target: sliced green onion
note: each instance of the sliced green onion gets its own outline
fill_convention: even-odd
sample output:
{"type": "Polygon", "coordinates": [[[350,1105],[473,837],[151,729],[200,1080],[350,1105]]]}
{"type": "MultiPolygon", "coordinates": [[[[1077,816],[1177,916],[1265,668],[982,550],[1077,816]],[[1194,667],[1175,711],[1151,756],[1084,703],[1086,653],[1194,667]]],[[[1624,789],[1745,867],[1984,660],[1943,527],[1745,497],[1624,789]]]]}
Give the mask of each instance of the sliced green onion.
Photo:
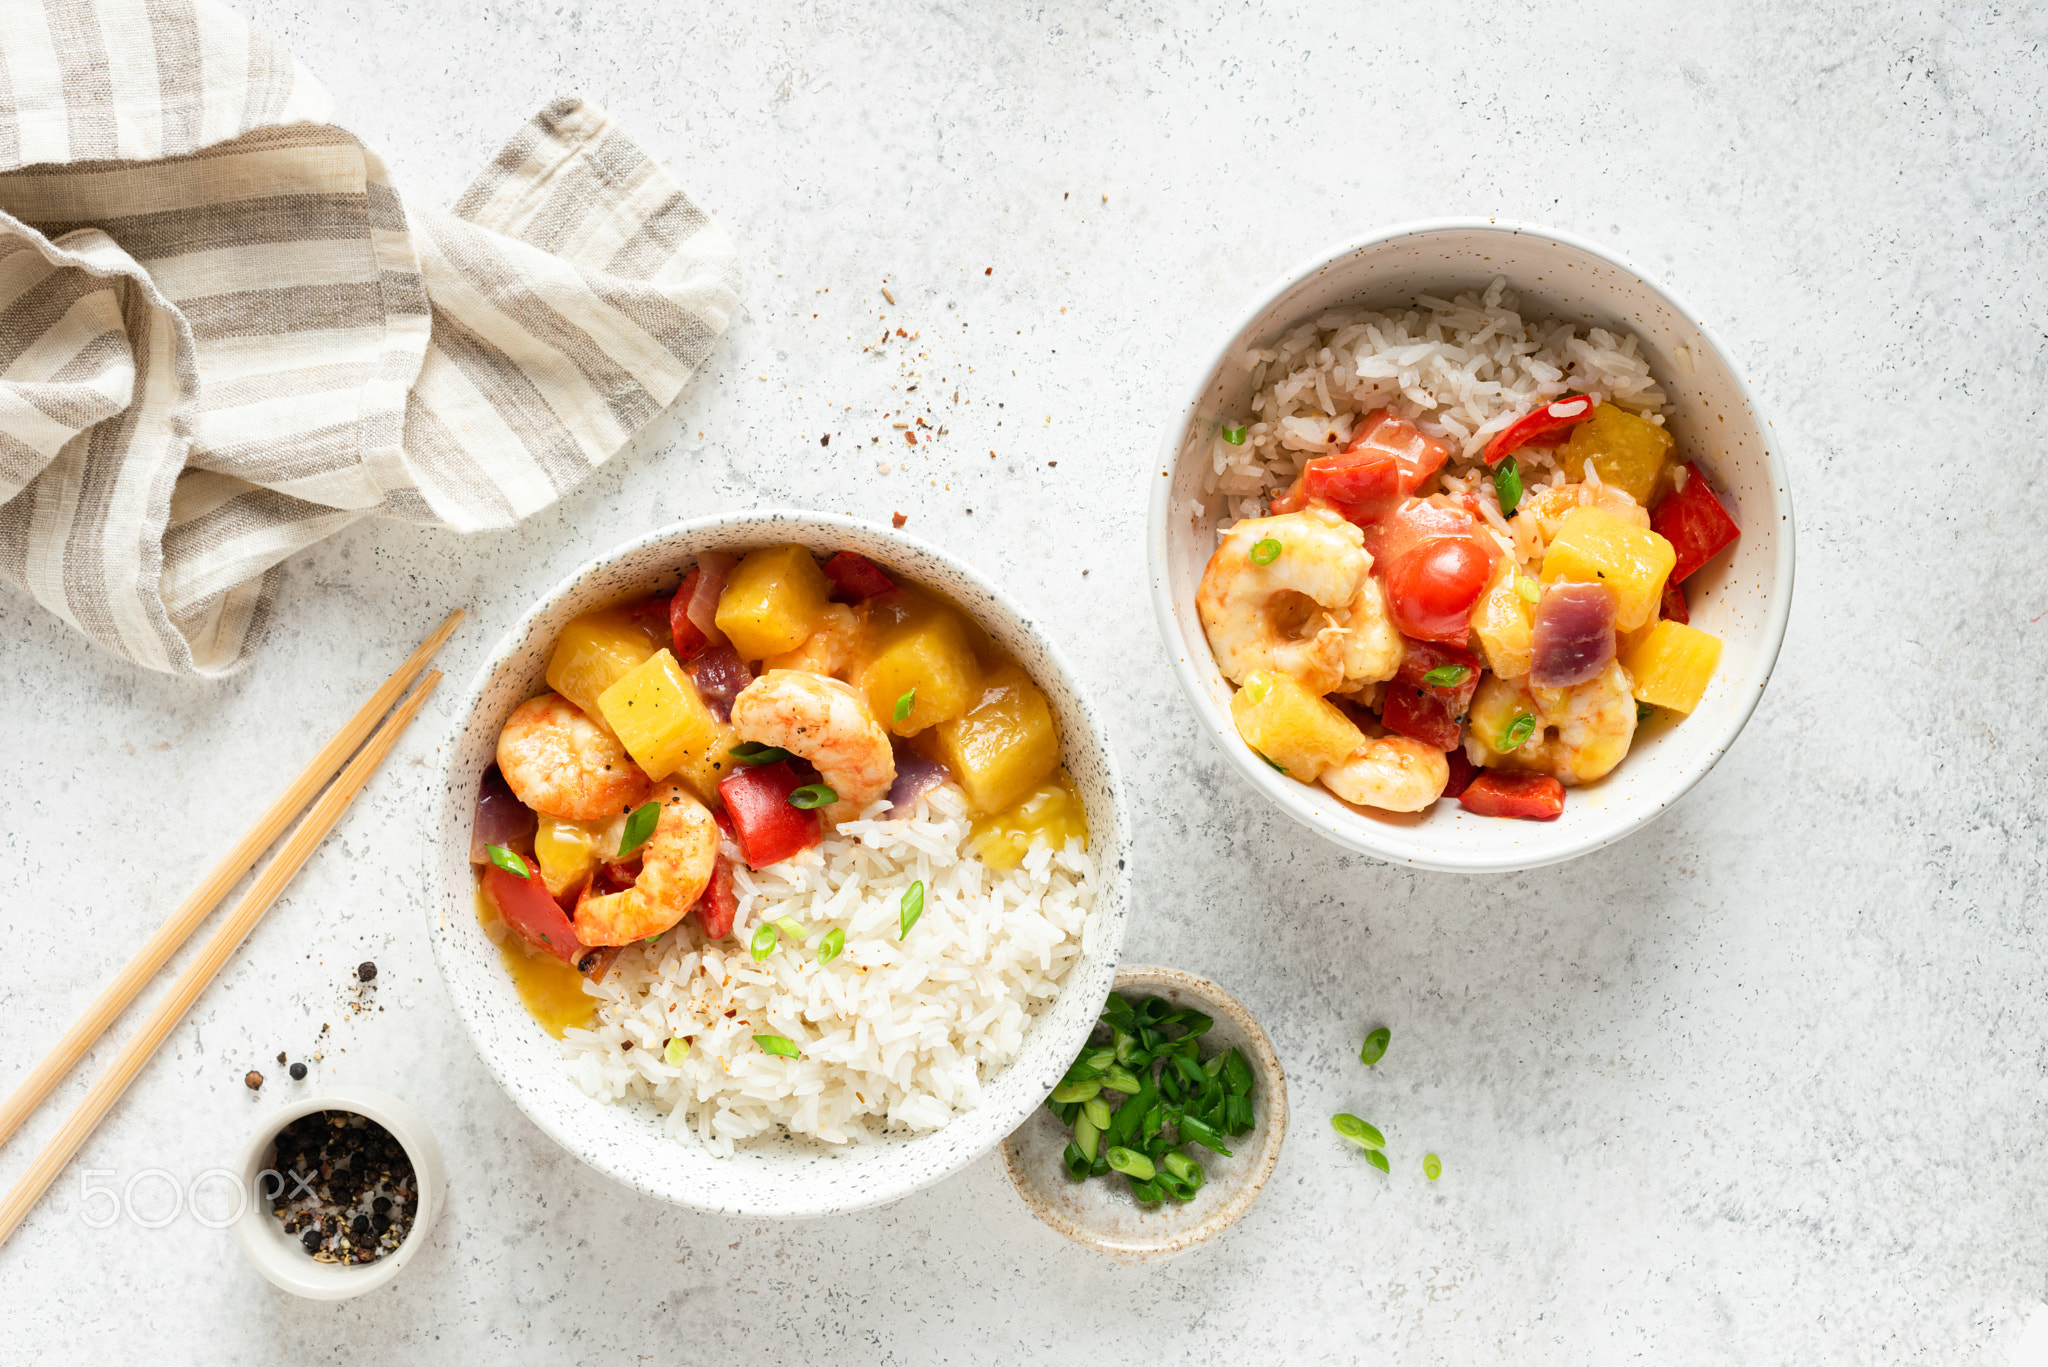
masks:
{"type": "Polygon", "coordinates": [[[678,1037],[669,1039],[664,1051],[664,1061],[671,1066],[679,1066],[687,1056],[690,1048],[690,1042],[678,1037]]]}
{"type": "Polygon", "coordinates": [[[1112,1116],[1112,1111],[1106,1100],[1099,1095],[1083,1103],[1083,1112],[1087,1119],[1099,1129],[1106,1128],[1112,1116]]]}
{"type": "Polygon", "coordinates": [[[1273,563],[1282,553],[1282,543],[1276,539],[1268,537],[1258,541],[1249,549],[1248,556],[1252,563],[1263,566],[1273,563]]]}
{"type": "Polygon", "coordinates": [[[1504,459],[1494,470],[1492,478],[1499,505],[1503,515],[1510,515],[1515,511],[1523,492],[1523,484],[1517,462],[1511,456],[1504,459]]]}
{"type": "Polygon", "coordinates": [[[902,896],[899,909],[899,940],[905,939],[921,916],[925,900],[925,884],[919,879],[902,896]]]}
{"type": "Polygon", "coordinates": [[[492,863],[504,871],[524,880],[530,880],[532,875],[529,867],[524,859],[516,853],[501,845],[486,845],[486,851],[492,863]]]}
{"type": "Polygon", "coordinates": [[[657,942],[665,931],[661,931],[643,938],[641,942],[644,945],[651,945],[657,942]]]}
{"type": "Polygon", "coordinates": [[[622,859],[645,842],[654,832],[661,810],[661,802],[651,801],[635,809],[626,820],[617,857],[622,859]]]}
{"type": "Polygon", "coordinates": [[[893,711],[893,720],[897,723],[902,723],[908,718],[915,704],[916,688],[912,687],[896,700],[893,711]]]}
{"type": "Polygon", "coordinates": [[[1052,1101],[1063,1104],[1074,1103],[1084,1103],[1096,1098],[1102,1089],[1102,1084],[1095,1079],[1073,1082],[1064,1082],[1054,1089],[1050,1095],[1052,1101]]]}
{"type": "Polygon", "coordinates": [[[1225,1057],[1222,1079],[1231,1096],[1248,1097],[1253,1081],[1253,1076],[1249,1064],[1234,1046],[1225,1057]]]}
{"type": "Polygon", "coordinates": [[[1441,1161],[1436,1153],[1429,1153],[1424,1156],[1422,1165],[1426,1178],[1431,1181],[1435,1181],[1440,1178],[1442,1169],[1441,1161]]]}
{"type": "Polygon", "coordinates": [[[783,749],[766,745],[759,742],[748,741],[731,747],[729,754],[742,763],[751,766],[774,763],[789,758],[789,752],[783,749]]]}
{"type": "Polygon", "coordinates": [[[800,923],[789,917],[778,918],[774,923],[780,934],[800,942],[806,938],[806,930],[800,923]]]}
{"type": "Polygon", "coordinates": [[[1168,1150],[1160,1156],[1160,1165],[1176,1179],[1182,1182],[1193,1182],[1198,1180],[1197,1174],[1204,1172],[1199,1164],[1179,1150],[1168,1150]]]}
{"type": "Polygon", "coordinates": [[[764,961],[775,949],[779,938],[776,926],[772,923],[764,923],[758,927],[751,937],[750,952],[753,959],[757,962],[764,961]]]}
{"type": "Polygon", "coordinates": [[[1359,1057],[1361,1062],[1369,1066],[1377,1063],[1385,1055],[1390,1039],[1390,1030],[1386,1027],[1380,1027],[1370,1032],[1364,1040],[1359,1057]]]}
{"type": "Polygon", "coordinates": [[[754,1034],[754,1042],[766,1053],[787,1058],[802,1058],[801,1049],[788,1038],[776,1035],[754,1034]]]}
{"type": "Polygon", "coordinates": [[[817,949],[816,960],[820,965],[828,964],[839,956],[845,946],[845,932],[843,928],[835,928],[824,936],[817,949]]]}
{"type": "Polygon", "coordinates": [[[820,783],[807,785],[798,788],[789,794],[788,801],[792,806],[805,810],[810,810],[829,805],[839,800],[836,792],[830,786],[820,783]]]}
{"type": "Polygon", "coordinates": [[[1226,442],[1235,445],[1243,445],[1247,435],[1247,428],[1243,425],[1236,426],[1226,426],[1221,429],[1221,435],[1226,442]]]}
{"type": "Polygon", "coordinates": [[[1102,1127],[1095,1124],[1092,1113],[1085,1110],[1083,1114],[1076,1117],[1072,1127],[1073,1145],[1091,1165],[1097,1154],[1102,1127]]]}
{"type": "Polygon", "coordinates": [[[1525,713],[1518,715],[1504,731],[1498,749],[1504,753],[1513,751],[1527,741],[1534,733],[1536,726],[1536,720],[1533,715],[1525,713]]]}
{"type": "Polygon", "coordinates": [[[1130,1070],[1120,1065],[1112,1065],[1104,1071],[1102,1082],[1104,1087],[1126,1095],[1136,1095],[1141,1088],[1141,1082],[1130,1070]]]}
{"type": "Polygon", "coordinates": [[[1279,764],[1268,757],[1261,752],[1255,750],[1254,753],[1264,762],[1270,767],[1276,771],[1284,774],[1288,772],[1287,768],[1279,764]]]}
{"type": "Polygon", "coordinates": [[[1462,683],[1471,671],[1469,667],[1459,664],[1447,664],[1428,671],[1423,677],[1423,683],[1433,687],[1454,687],[1462,683]]]}
{"type": "Polygon", "coordinates": [[[1129,1177],[1135,1182],[1151,1182],[1156,1175],[1156,1169],[1152,1161],[1143,1154],[1122,1146],[1112,1146],[1106,1156],[1109,1165],[1112,1169],[1129,1177]]]}
{"type": "Polygon", "coordinates": [[[1357,1116],[1346,1113],[1338,1113],[1331,1118],[1332,1128],[1343,1137],[1368,1150],[1384,1149],[1385,1144],[1384,1136],[1378,1129],[1357,1116]]]}
{"type": "Polygon", "coordinates": [[[1182,1139],[1199,1143],[1224,1157],[1232,1156],[1231,1150],[1223,1145],[1222,1136],[1207,1124],[1192,1116],[1183,1116],[1178,1124],[1182,1139]]]}
{"type": "Polygon", "coordinates": [[[1638,725],[1650,719],[1656,709],[1651,704],[1639,702],[1637,706],[1637,721],[1638,725]]]}
{"type": "Polygon", "coordinates": [[[1364,1155],[1367,1161],[1384,1173],[1390,1174],[1390,1163],[1384,1152],[1374,1149],[1367,1149],[1364,1155]]]}
{"type": "Polygon", "coordinates": [[[1530,603],[1537,603],[1540,599],[1540,588],[1535,580],[1525,576],[1518,576],[1516,584],[1517,591],[1524,600],[1530,603]]]}

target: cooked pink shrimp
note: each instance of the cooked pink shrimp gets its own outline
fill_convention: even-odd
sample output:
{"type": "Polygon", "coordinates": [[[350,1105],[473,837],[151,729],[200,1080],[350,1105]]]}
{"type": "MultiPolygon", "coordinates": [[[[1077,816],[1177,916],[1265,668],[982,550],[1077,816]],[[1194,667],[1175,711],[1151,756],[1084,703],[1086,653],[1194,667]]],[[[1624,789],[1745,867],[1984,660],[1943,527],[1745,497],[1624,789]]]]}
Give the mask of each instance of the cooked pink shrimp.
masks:
{"type": "Polygon", "coordinates": [[[824,810],[828,824],[856,819],[862,807],[889,791],[896,772],[890,740],[858,693],[845,683],[803,670],[771,669],[741,691],[732,706],[731,722],[739,738],[783,749],[806,760],[817,768],[821,779],[840,799],[824,810]]]}
{"type": "Polygon", "coordinates": [[[617,740],[561,695],[551,692],[522,703],[506,721],[497,744],[497,761],[504,779],[518,800],[540,813],[565,820],[588,821],[606,819],[643,802],[651,784],[617,740]]]}
{"type": "Polygon", "coordinates": [[[586,894],[579,900],[573,918],[578,940],[586,946],[626,946],[675,926],[699,900],[711,880],[719,843],[719,831],[712,815],[697,799],[675,783],[661,784],[652,795],[662,806],[654,831],[640,848],[642,868],[633,888],[597,897],[586,894]]]}

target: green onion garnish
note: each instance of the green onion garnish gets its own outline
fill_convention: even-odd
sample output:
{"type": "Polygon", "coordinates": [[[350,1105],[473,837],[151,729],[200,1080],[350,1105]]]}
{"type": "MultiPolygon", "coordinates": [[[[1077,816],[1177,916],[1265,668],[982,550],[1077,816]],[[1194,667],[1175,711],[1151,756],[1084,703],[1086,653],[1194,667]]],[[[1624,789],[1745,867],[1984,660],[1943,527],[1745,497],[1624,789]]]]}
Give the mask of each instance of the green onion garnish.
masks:
{"type": "Polygon", "coordinates": [[[789,758],[789,752],[783,749],[766,745],[760,742],[748,741],[731,747],[729,754],[742,763],[750,766],[765,765],[789,758]]]}
{"type": "Polygon", "coordinates": [[[772,923],[764,923],[756,929],[751,939],[750,950],[752,958],[757,962],[764,961],[776,948],[779,936],[776,926],[772,923]]]}
{"type": "Polygon", "coordinates": [[[1503,753],[1515,750],[1532,736],[1536,727],[1536,719],[1530,714],[1524,713],[1518,715],[1503,732],[1498,749],[1503,753]]]}
{"type": "Polygon", "coordinates": [[[777,1056],[801,1059],[802,1053],[798,1046],[786,1037],[756,1033],[753,1037],[755,1043],[766,1053],[777,1056]]]}
{"type": "Polygon", "coordinates": [[[816,961],[821,965],[830,963],[843,951],[845,943],[845,932],[843,928],[834,928],[821,940],[816,953],[816,961]]]}
{"type": "Polygon", "coordinates": [[[1221,429],[1221,434],[1226,442],[1235,445],[1243,445],[1246,439],[1247,429],[1243,424],[1236,426],[1226,426],[1221,429]]]}
{"type": "Polygon", "coordinates": [[[780,934],[801,942],[806,936],[805,928],[800,923],[789,917],[782,917],[773,923],[777,928],[780,934]]]}
{"type": "Polygon", "coordinates": [[[1499,505],[1503,515],[1511,515],[1517,507],[1523,491],[1523,485],[1517,462],[1511,456],[1504,459],[1494,471],[1492,478],[1499,505]]]}
{"type": "Polygon", "coordinates": [[[902,723],[908,718],[915,704],[916,689],[914,686],[896,699],[893,711],[893,720],[897,723],[902,723]]]}
{"type": "Polygon", "coordinates": [[[486,851],[492,863],[508,873],[525,880],[531,880],[531,870],[525,861],[516,853],[501,845],[486,845],[486,851]]]}
{"type": "Polygon", "coordinates": [[[1637,721],[1638,725],[1648,720],[1654,713],[1655,709],[1651,704],[1639,702],[1637,706],[1637,721]]]}
{"type": "Polygon", "coordinates": [[[664,1061],[671,1066],[677,1066],[681,1064],[688,1054],[690,1045],[687,1040],[678,1037],[669,1039],[664,1051],[664,1061]]]}
{"type": "Polygon", "coordinates": [[[1423,677],[1424,684],[1434,687],[1454,687],[1462,683],[1470,672],[1470,668],[1461,664],[1447,664],[1428,671],[1423,677]]]}
{"type": "Polygon", "coordinates": [[[1524,576],[1518,576],[1516,584],[1517,591],[1524,600],[1533,604],[1540,601],[1540,588],[1535,580],[1524,576]]]}
{"type": "Polygon", "coordinates": [[[1332,1128],[1343,1137],[1368,1150],[1379,1150],[1385,1147],[1384,1137],[1378,1129],[1354,1115],[1339,1112],[1331,1118],[1332,1128]]]}
{"type": "MultiPolygon", "coordinates": [[[[1075,1118],[1072,1128],[1073,1144],[1087,1161],[1092,1164],[1097,1154],[1101,1134],[1104,1127],[1095,1124],[1093,1111],[1084,1106],[1083,1113],[1075,1118]]],[[[1086,1180],[1084,1172],[1074,1180],[1086,1180]]]]}
{"type": "Polygon", "coordinates": [[[920,918],[924,908],[925,894],[925,884],[919,879],[902,896],[899,908],[899,940],[905,938],[920,918]]]}
{"type": "Polygon", "coordinates": [[[1276,771],[1284,774],[1288,772],[1287,768],[1279,764],[1261,752],[1255,750],[1254,753],[1258,755],[1261,760],[1276,771]]]}
{"type": "Polygon", "coordinates": [[[831,804],[838,801],[838,796],[832,788],[823,783],[802,786],[791,792],[788,798],[790,805],[805,810],[811,810],[831,804]]]}
{"type": "Polygon", "coordinates": [[[1384,1173],[1390,1174],[1390,1162],[1383,1151],[1374,1149],[1368,1149],[1363,1153],[1367,1161],[1384,1173]]]}
{"type": "Polygon", "coordinates": [[[1426,1178],[1431,1181],[1435,1181],[1439,1179],[1442,1169],[1441,1161],[1436,1153],[1429,1153],[1424,1156],[1422,1165],[1426,1178]]]}
{"type": "Polygon", "coordinates": [[[1359,1055],[1361,1062],[1369,1066],[1377,1063],[1385,1055],[1390,1039],[1390,1030],[1386,1027],[1379,1027],[1370,1032],[1365,1039],[1359,1055]]]}
{"type": "Polygon", "coordinates": [[[1268,537],[1257,541],[1248,552],[1248,557],[1252,563],[1263,566],[1270,564],[1278,558],[1282,552],[1282,543],[1276,539],[1268,537]]]}
{"type": "Polygon", "coordinates": [[[1105,1099],[1098,1095],[1084,1103],[1083,1109],[1087,1119],[1099,1129],[1105,1128],[1109,1125],[1113,1112],[1105,1099]]]}
{"type": "Polygon", "coordinates": [[[654,831],[661,811],[661,802],[651,800],[633,811],[625,823],[617,858],[622,859],[646,841],[654,831]]]}
{"type": "Polygon", "coordinates": [[[1071,1082],[1064,1082],[1055,1088],[1050,1095],[1051,1101],[1061,1104],[1083,1103],[1096,1099],[1102,1089],[1101,1082],[1095,1079],[1071,1082]]]}
{"type": "Polygon", "coordinates": [[[1106,1157],[1110,1168],[1127,1176],[1135,1182],[1150,1182],[1156,1175],[1156,1169],[1152,1161],[1143,1154],[1121,1146],[1109,1148],[1106,1157]]]}

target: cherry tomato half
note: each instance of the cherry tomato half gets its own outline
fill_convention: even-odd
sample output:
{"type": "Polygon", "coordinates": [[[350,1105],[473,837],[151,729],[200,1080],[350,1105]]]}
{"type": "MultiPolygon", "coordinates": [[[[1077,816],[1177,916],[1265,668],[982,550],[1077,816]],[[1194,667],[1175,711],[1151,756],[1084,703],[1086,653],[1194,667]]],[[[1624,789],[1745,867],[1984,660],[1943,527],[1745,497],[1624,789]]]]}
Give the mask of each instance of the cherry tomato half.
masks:
{"type": "Polygon", "coordinates": [[[1389,566],[1385,578],[1393,623],[1404,635],[1421,640],[1462,646],[1468,638],[1470,610],[1484,589],[1491,570],[1491,558],[1478,544],[1466,537],[1430,539],[1403,554],[1389,566]]]}

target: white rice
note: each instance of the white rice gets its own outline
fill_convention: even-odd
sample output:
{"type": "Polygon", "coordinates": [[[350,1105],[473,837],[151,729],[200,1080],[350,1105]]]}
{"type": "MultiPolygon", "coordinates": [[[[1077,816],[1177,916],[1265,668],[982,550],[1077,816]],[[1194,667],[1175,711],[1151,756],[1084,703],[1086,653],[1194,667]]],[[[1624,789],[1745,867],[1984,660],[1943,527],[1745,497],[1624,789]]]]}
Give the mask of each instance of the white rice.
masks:
{"type": "MultiPolygon", "coordinates": [[[[1269,495],[1291,483],[1308,459],[1346,446],[1356,417],[1386,407],[1448,444],[1453,454],[1441,477],[1444,490],[1474,489],[1483,504],[1492,501],[1489,481],[1475,478],[1487,440],[1539,405],[1569,392],[1580,392],[1662,422],[1669,400],[1652,376],[1636,336],[1555,321],[1525,321],[1504,279],[1496,278],[1483,294],[1469,291],[1450,300],[1420,295],[1408,311],[1383,313],[1357,308],[1332,309],[1300,323],[1266,349],[1247,349],[1239,362],[1253,373],[1251,405],[1234,422],[1218,423],[1196,513],[1213,507],[1226,521],[1263,515],[1269,495]],[[1241,422],[1248,430],[1242,446],[1224,440],[1222,430],[1241,422]]],[[[1546,458],[1523,470],[1529,488],[1563,479],[1546,458]]]]}
{"type": "Polygon", "coordinates": [[[719,1156],[776,1127],[837,1145],[875,1136],[888,1126],[931,1131],[979,1103],[986,1081],[1016,1056],[1029,1029],[1087,943],[1097,870],[1078,839],[1057,851],[1041,843],[1010,873],[992,871],[972,850],[964,795],[950,784],[933,791],[905,820],[881,820],[882,801],[804,854],[756,873],[736,862],[739,911],[731,938],[705,944],[692,918],[651,947],[629,947],[601,982],[585,984],[601,1002],[593,1029],[566,1031],[568,1066],[583,1090],[605,1102],[647,1097],[666,1113],[669,1134],[694,1137],[719,1156]],[[756,926],[787,917],[804,925],[801,947],[786,939],[761,963],[746,948],[756,926]],[[920,879],[926,884],[924,911],[906,940],[897,938],[903,893],[920,879]],[[782,1035],[803,1050],[801,1060],[767,1054],[753,1041],[756,1034],[782,1035]],[[827,966],[816,963],[816,945],[834,927],[845,930],[845,951],[827,966]],[[670,1039],[690,1041],[679,1066],[663,1059],[670,1039]]]}

